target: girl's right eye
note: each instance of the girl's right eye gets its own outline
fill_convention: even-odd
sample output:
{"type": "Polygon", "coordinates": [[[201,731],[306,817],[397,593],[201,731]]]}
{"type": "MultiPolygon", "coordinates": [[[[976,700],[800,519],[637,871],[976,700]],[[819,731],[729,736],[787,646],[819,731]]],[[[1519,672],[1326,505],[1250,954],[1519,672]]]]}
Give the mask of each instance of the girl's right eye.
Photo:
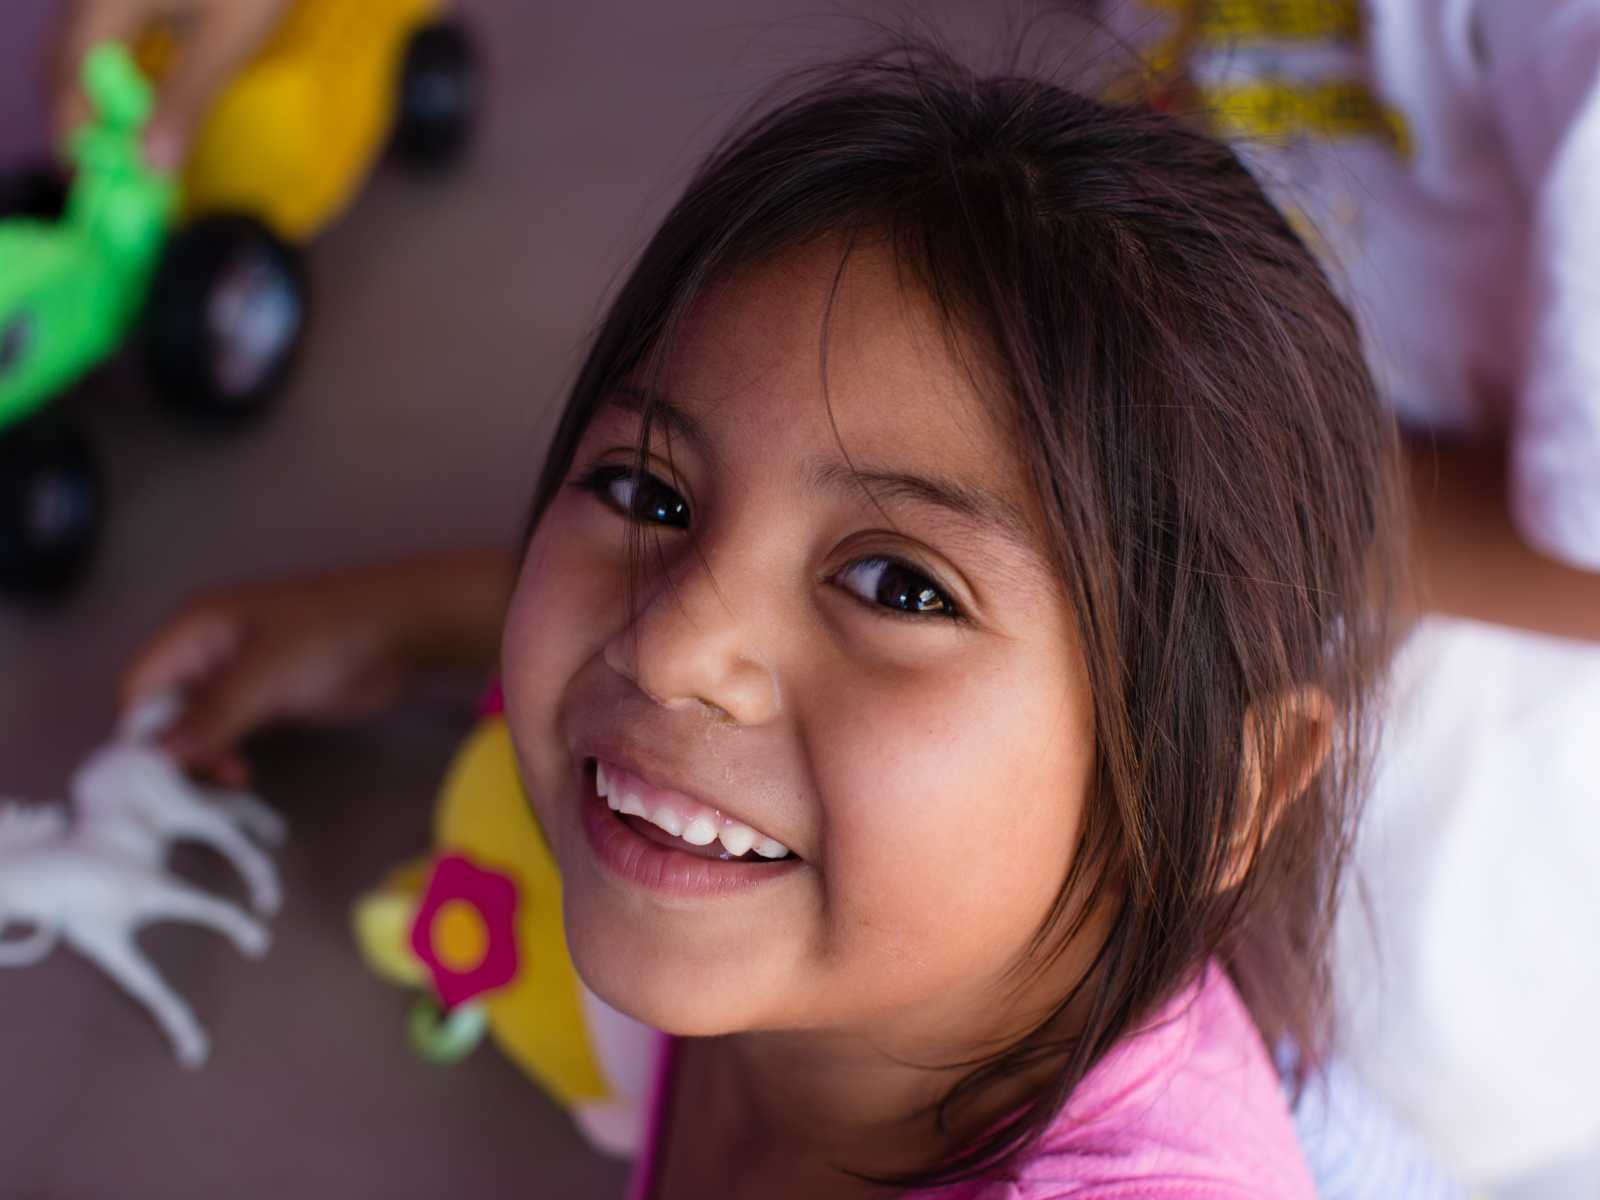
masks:
{"type": "Polygon", "coordinates": [[[614,465],[597,467],[577,482],[579,487],[594,494],[603,502],[620,514],[639,523],[682,529],[688,529],[689,511],[687,501],[672,488],[655,476],[637,471],[630,467],[614,465]]]}

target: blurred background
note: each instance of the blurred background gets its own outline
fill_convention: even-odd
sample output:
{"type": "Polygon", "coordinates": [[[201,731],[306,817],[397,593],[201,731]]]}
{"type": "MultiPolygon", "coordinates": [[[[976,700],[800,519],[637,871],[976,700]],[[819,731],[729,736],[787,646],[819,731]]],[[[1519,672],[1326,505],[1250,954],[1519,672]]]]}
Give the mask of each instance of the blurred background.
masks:
{"type": "MultiPolygon", "coordinates": [[[[866,35],[860,18],[904,15],[893,5],[851,4],[851,17],[822,16],[805,0],[536,4],[464,0],[488,72],[483,125],[467,160],[436,178],[382,168],[306,256],[316,313],[289,393],[263,424],[223,435],[190,427],[157,405],[137,364],[116,360],[59,401],[92,438],[108,478],[109,522],[86,584],[56,607],[0,606],[0,795],[60,798],[71,767],[106,735],[115,714],[117,675],[134,648],[194,589],[288,570],[368,561],[401,552],[508,542],[519,529],[552,417],[606,296],[703,148],[772,75],[866,35]]],[[[266,961],[247,961],[217,935],[188,926],[155,926],[140,939],[158,969],[187,997],[213,1037],[213,1058],[200,1073],[181,1071],[149,1017],[84,960],[65,951],[0,983],[0,1033],[9,1084],[0,1097],[0,1196],[8,1198],[506,1195],[514,1182],[544,1196],[620,1194],[624,1171],[587,1151],[565,1118],[490,1048],[442,1071],[420,1062],[403,1039],[409,996],[365,971],[349,933],[350,902],[429,841],[430,808],[443,766],[473,716],[470,703],[439,702],[346,733],[276,733],[259,747],[257,788],[289,817],[292,839],[279,859],[288,897],[266,961]]],[[[37,158],[45,144],[43,54],[50,0],[6,0],[0,19],[0,165],[37,158]]],[[[180,851],[177,869],[223,895],[241,895],[240,884],[218,859],[180,851]]],[[[982,28],[983,15],[952,2],[941,18],[982,28]]]]}

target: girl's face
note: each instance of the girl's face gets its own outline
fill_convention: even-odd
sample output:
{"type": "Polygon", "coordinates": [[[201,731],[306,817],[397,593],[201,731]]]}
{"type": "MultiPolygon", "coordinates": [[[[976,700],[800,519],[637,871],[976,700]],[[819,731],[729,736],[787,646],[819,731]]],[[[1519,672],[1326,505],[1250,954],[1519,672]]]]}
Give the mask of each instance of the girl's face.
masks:
{"type": "Polygon", "coordinates": [[[634,478],[640,396],[620,393],[595,418],[531,545],[509,616],[503,658],[507,708],[530,798],[563,871],[566,930],[577,967],[593,989],[617,1007],[669,1032],[824,1031],[863,1036],[908,1053],[995,1034],[1003,1022],[1034,1017],[1062,990],[1013,975],[1061,888],[1077,842],[1092,760],[1090,700],[1074,622],[1040,545],[1037,512],[1015,453],[923,295],[903,286],[891,258],[875,249],[851,255],[829,320],[824,388],[820,339],[839,252],[822,247],[745,272],[704,297],[666,369],[646,477],[634,478]],[[637,586],[630,592],[629,523],[643,524],[637,586]]]}

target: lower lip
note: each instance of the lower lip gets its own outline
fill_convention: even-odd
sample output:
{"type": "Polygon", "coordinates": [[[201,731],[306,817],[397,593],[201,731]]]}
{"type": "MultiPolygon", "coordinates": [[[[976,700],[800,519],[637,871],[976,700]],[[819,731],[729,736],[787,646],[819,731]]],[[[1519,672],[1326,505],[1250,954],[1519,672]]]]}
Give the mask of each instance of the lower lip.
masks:
{"type": "Polygon", "coordinates": [[[703,858],[687,852],[662,846],[634,831],[593,792],[592,777],[587,777],[584,799],[580,801],[582,822],[590,845],[601,865],[613,876],[651,892],[680,897],[708,897],[741,894],[788,877],[802,865],[796,858],[770,862],[746,862],[703,858]]]}

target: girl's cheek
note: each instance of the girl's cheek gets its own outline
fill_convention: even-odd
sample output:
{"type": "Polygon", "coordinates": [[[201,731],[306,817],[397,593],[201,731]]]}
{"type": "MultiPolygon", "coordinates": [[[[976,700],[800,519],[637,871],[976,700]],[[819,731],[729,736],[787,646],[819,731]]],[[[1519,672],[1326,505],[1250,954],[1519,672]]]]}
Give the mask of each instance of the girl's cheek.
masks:
{"type": "Polygon", "coordinates": [[[567,496],[553,505],[533,538],[518,581],[510,612],[521,633],[578,647],[598,637],[602,644],[620,614],[626,591],[626,546],[622,523],[587,496],[567,496]]]}
{"type": "Polygon", "coordinates": [[[508,611],[502,646],[502,670],[510,714],[528,738],[554,736],[555,715],[570,679],[601,651],[622,617],[626,596],[625,561],[605,539],[597,538],[592,521],[570,519],[567,500],[552,507],[530,544],[508,611]]]}
{"type": "Polygon", "coordinates": [[[813,758],[819,790],[830,798],[829,847],[846,905],[871,913],[862,925],[894,933],[897,945],[911,947],[935,970],[995,953],[1008,954],[1031,935],[1053,902],[1073,853],[1087,789],[1093,742],[1074,704],[1064,704],[1060,677],[1039,669],[1037,659],[992,662],[987,654],[957,655],[926,672],[874,672],[836,681],[816,719],[813,758]]]}

